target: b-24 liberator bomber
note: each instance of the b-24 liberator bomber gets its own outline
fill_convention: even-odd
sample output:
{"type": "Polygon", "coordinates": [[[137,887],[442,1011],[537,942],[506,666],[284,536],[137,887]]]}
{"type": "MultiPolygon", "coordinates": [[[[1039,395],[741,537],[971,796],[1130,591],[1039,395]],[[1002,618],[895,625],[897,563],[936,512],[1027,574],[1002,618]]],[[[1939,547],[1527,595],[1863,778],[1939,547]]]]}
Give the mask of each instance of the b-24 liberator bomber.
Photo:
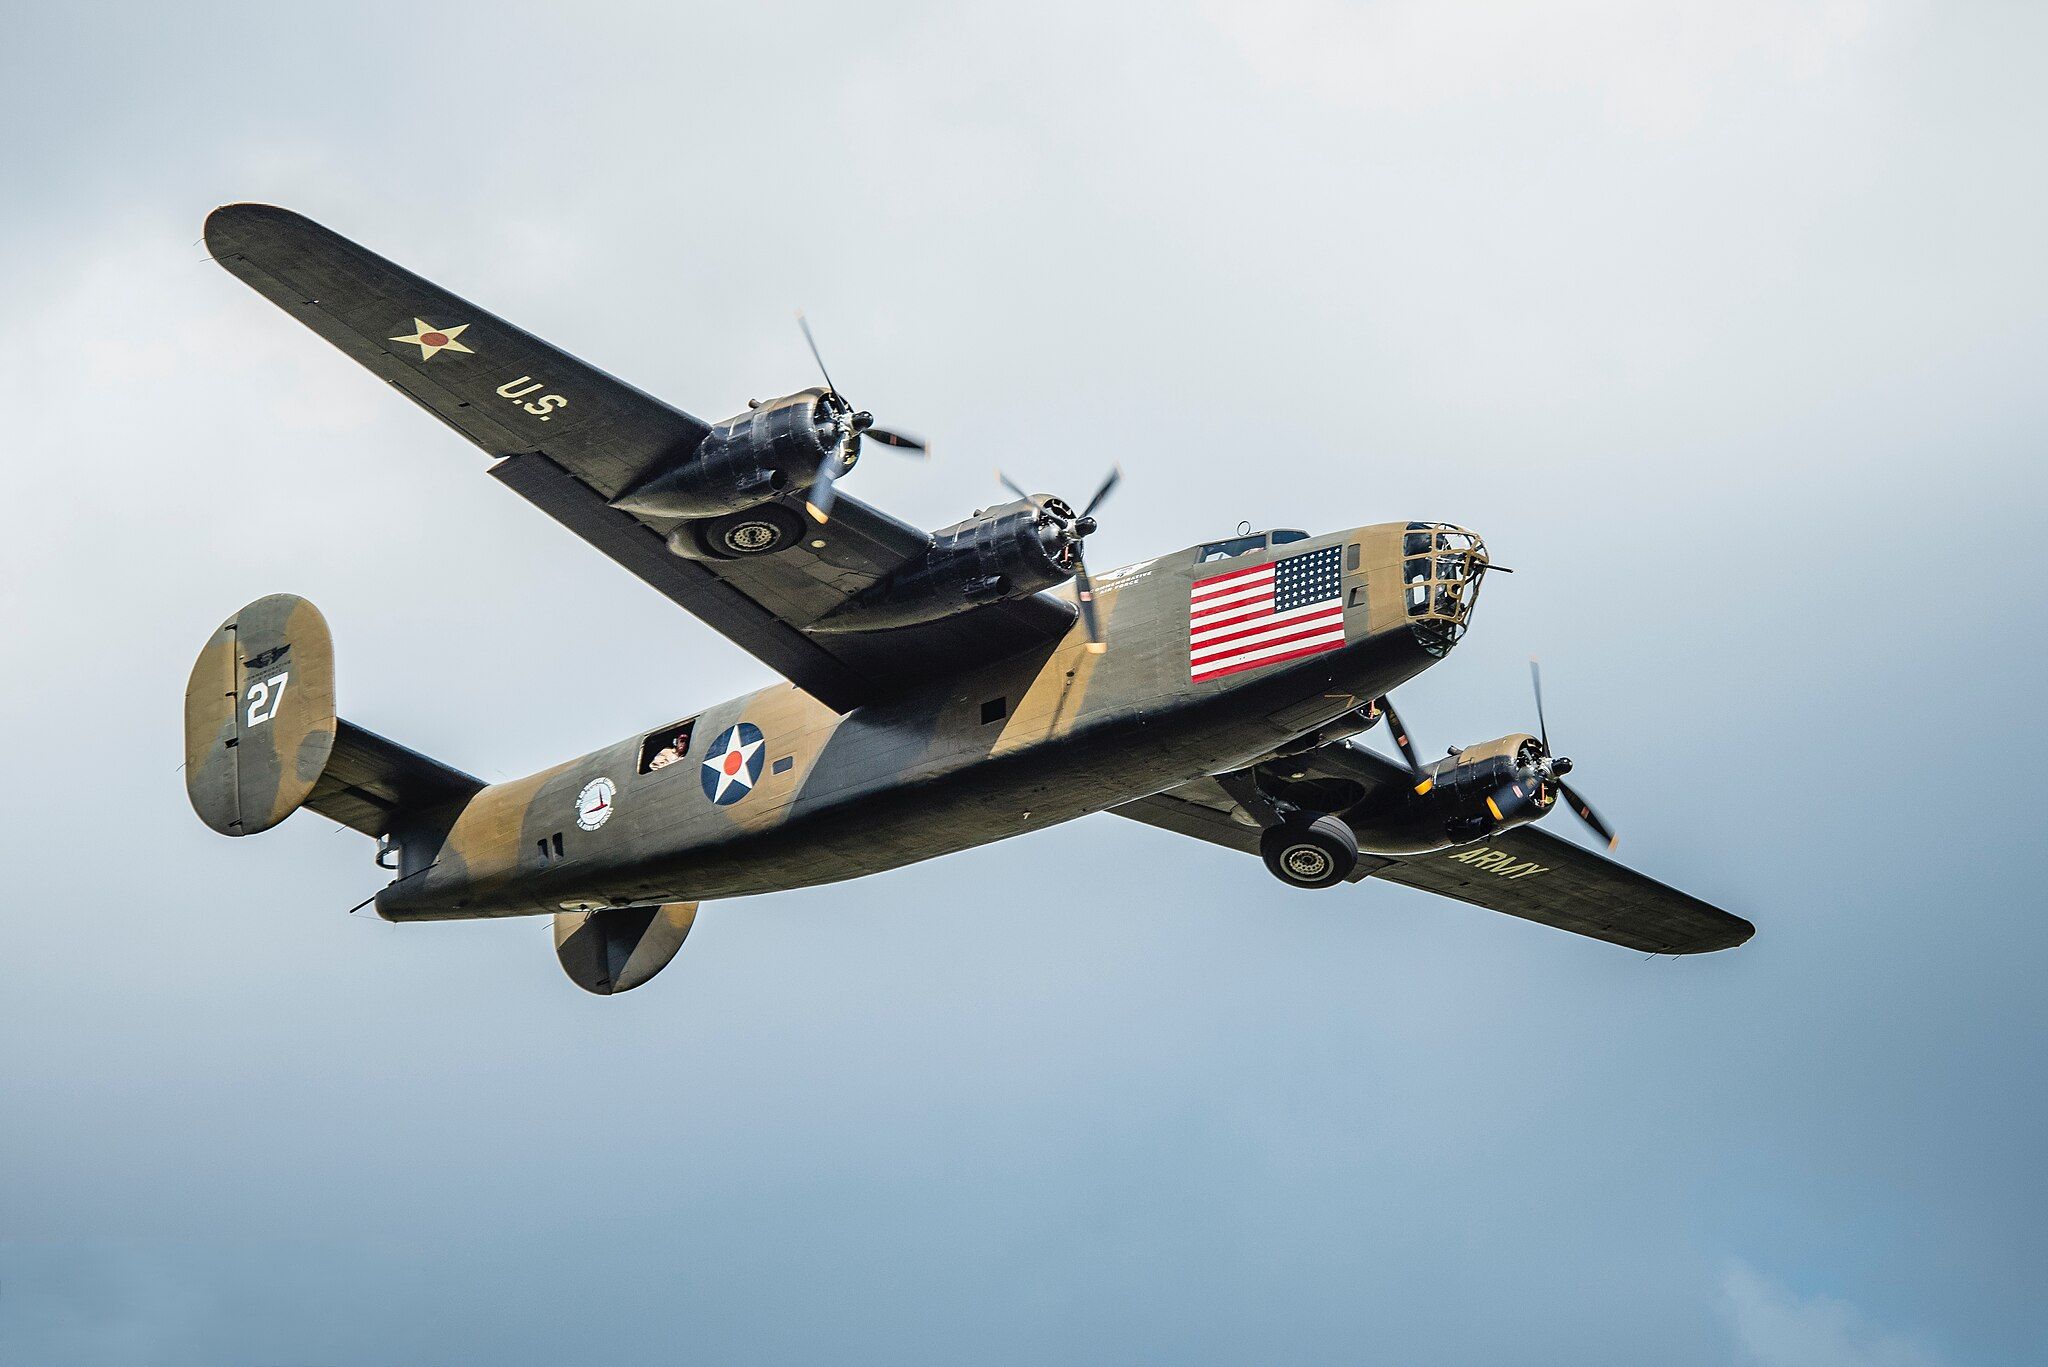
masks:
{"type": "Polygon", "coordinates": [[[226,269],[493,457],[492,477],[786,679],[529,776],[492,785],[338,718],[329,627],[312,603],[286,594],[257,599],[219,626],[191,671],[185,710],[188,796],[203,822],[227,836],[258,834],[305,806],[378,840],[377,862],[395,875],[373,901],[389,921],[552,915],[560,962],[579,987],[606,995],[641,985],[674,958],[702,902],[850,880],[1105,811],[1260,859],[1283,884],[1313,890],[1376,877],[1644,952],[1689,955],[1746,941],[1752,925],[1534,825],[1562,804],[1611,841],[1541,728],[1420,759],[1387,696],[1449,653],[1467,628],[1490,556],[1471,531],[1414,519],[1323,532],[1246,530],[1091,576],[1084,550],[1115,474],[1084,504],[1028,492],[937,532],[920,531],[839,491],[868,442],[916,451],[917,439],[881,428],[825,381],[710,424],[635,389],[294,212],[240,203],[211,214],[204,240],[226,269]],[[1399,762],[1360,742],[1375,725],[1392,733],[1399,762]]]}

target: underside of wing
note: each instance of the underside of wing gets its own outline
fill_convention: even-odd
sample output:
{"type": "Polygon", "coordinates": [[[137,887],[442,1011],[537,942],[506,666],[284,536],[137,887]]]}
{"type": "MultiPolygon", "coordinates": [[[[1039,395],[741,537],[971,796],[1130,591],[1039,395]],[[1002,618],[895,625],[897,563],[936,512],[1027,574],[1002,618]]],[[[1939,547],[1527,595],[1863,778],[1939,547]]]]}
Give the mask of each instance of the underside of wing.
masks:
{"type": "MultiPolygon", "coordinates": [[[[1524,825],[1476,842],[1421,854],[1386,856],[1361,853],[1349,881],[1378,878],[1640,951],[1675,955],[1706,952],[1742,945],[1755,931],[1749,922],[1547,831],[1524,825]]],[[[1223,780],[1202,779],[1115,809],[1116,814],[1257,857],[1260,852],[1262,822],[1229,791],[1234,775],[1223,780]]],[[[1342,741],[1314,752],[1301,766],[1318,776],[1355,783],[1365,790],[1363,802],[1410,781],[1404,768],[1356,743],[1342,741]]]]}
{"type": "Polygon", "coordinates": [[[1755,934],[1751,923],[1545,830],[1525,826],[1493,838],[1484,844],[1395,859],[1373,872],[1375,877],[1646,953],[1691,954],[1734,948],[1755,934]]]}
{"type": "Polygon", "coordinates": [[[1044,594],[1000,603],[919,625],[872,632],[808,632],[803,629],[825,617],[925,547],[927,536],[848,497],[837,500],[828,532],[812,537],[825,545],[743,560],[707,563],[674,555],[660,521],[620,511],[544,454],[509,457],[492,468],[492,475],[615,562],[834,709],[843,711],[887,697],[920,682],[1056,642],[1074,623],[1073,608],[1044,594]]]}
{"type": "Polygon", "coordinates": [[[740,498],[732,551],[707,542],[699,528],[727,523],[653,513],[634,494],[701,461],[714,427],[607,374],[299,214],[270,206],[238,203],[215,210],[206,223],[207,247],[225,268],[496,459],[492,475],[613,560],[832,707],[841,711],[890,696],[918,682],[1053,643],[1075,619],[1073,606],[1043,593],[994,602],[936,620],[870,632],[810,628],[930,549],[932,536],[850,498],[840,497],[823,527],[804,520],[802,491],[764,485],[753,505],[740,498]],[[743,538],[777,535],[768,554],[743,538]]]}
{"type": "MultiPolygon", "coordinates": [[[[1256,858],[1261,855],[1261,823],[1213,780],[1203,779],[1111,809],[1115,814],[1256,858]]],[[[1362,853],[1347,881],[1358,882],[1393,860],[1362,853]]]]}

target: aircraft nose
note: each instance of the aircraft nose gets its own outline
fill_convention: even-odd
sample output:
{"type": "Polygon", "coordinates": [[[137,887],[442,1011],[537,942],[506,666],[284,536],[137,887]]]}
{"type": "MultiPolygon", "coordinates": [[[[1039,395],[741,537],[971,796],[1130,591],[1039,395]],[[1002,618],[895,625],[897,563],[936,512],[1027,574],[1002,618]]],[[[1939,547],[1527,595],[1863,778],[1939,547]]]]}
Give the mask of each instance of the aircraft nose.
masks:
{"type": "Polygon", "coordinates": [[[1419,642],[1433,655],[1441,657],[1464,635],[1489,560],[1483,541],[1476,533],[1449,523],[1408,522],[1403,537],[1404,600],[1411,628],[1419,642]]]}

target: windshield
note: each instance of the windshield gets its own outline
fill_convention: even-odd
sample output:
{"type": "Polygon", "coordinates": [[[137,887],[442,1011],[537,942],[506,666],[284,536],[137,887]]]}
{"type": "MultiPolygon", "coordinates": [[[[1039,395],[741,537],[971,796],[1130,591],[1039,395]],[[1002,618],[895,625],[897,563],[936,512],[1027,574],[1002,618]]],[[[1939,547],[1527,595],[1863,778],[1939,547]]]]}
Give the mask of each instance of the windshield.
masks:
{"type": "Polygon", "coordinates": [[[1197,557],[1198,563],[1230,558],[1250,551],[1265,548],[1266,538],[1264,532],[1206,544],[1201,549],[1197,557]]]}

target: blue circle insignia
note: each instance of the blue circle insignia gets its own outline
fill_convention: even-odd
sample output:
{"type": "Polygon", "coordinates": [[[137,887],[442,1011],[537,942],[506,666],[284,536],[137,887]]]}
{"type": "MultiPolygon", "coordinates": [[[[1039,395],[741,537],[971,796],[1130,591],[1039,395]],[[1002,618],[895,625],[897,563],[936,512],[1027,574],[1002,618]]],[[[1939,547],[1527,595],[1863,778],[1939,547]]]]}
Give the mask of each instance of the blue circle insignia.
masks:
{"type": "Polygon", "coordinates": [[[761,776],[765,760],[765,739],[762,731],[751,723],[741,722],[721,733],[712,745],[700,768],[700,779],[705,796],[717,805],[728,805],[738,801],[752,791],[761,776]]]}

